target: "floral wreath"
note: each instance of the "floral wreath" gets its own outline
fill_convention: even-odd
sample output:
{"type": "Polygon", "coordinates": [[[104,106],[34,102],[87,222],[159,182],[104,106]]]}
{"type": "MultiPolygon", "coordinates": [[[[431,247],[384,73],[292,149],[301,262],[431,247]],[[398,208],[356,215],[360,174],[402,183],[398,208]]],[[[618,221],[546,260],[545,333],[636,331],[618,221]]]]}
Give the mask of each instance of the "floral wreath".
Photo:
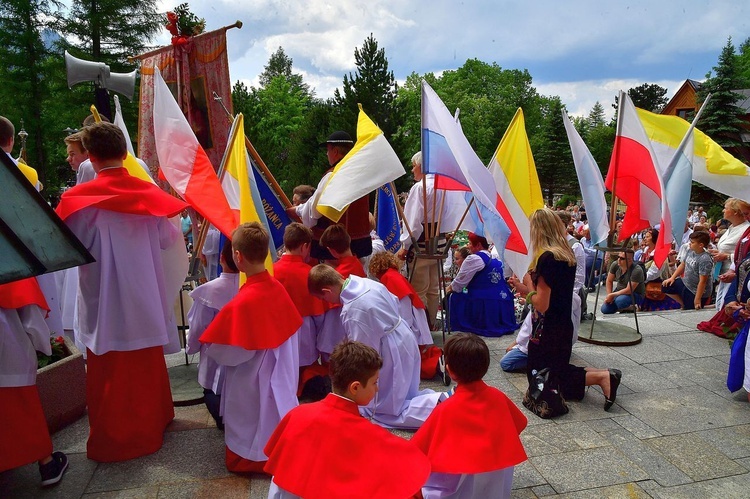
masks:
{"type": "Polygon", "coordinates": [[[203,33],[205,29],[205,19],[197,17],[194,13],[190,12],[189,7],[187,3],[183,3],[174,8],[174,10],[166,13],[166,22],[165,27],[172,35],[172,45],[182,45],[188,42],[190,37],[203,33]]]}

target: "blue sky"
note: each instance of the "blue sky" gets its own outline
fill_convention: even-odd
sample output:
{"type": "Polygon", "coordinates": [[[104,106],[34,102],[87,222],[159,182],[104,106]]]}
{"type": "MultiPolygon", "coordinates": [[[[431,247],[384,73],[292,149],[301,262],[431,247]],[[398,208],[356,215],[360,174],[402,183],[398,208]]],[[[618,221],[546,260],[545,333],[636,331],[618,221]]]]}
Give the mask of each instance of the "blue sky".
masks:
{"type": "MultiPolygon", "coordinates": [[[[503,69],[528,69],[540,94],[560,96],[572,115],[586,115],[598,99],[610,116],[613,112],[611,105],[617,92],[648,82],[668,87],[670,97],[686,78],[702,80],[715,63],[729,35],[737,46],[750,35],[750,2],[743,0],[661,0],[639,1],[575,0],[543,0],[519,2],[500,0],[379,0],[367,2],[316,0],[193,0],[189,2],[192,11],[206,20],[209,31],[241,19],[245,27],[228,31],[230,78],[257,86],[258,76],[274,51],[281,45],[294,62],[294,70],[302,74],[320,97],[329,97],[342,83],[343,75],[355,69],[353,52],[371,32],[385,50],[391,68],[400,82],[411,72],[439,72],[460,67],[469,57],[499,64],[503,69]]],[[[160,11],[176,6],[181,0],[160,0],[160,11]]],[[[165,44],[170,40],[165,30],[156,43],[165,44]]]]}

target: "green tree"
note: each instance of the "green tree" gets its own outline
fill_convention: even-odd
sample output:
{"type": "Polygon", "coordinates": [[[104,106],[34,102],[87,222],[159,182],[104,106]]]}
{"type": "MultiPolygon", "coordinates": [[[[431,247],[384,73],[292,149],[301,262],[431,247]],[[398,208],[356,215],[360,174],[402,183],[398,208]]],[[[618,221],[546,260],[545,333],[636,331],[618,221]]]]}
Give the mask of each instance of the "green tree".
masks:
{"type": "MultiPolygon", "coordinates": [[[[627,92],[636,107],[656,113],[660,112],[669,100],[666,96],[668,89],[655,84],[644,83],[636,87],[630,88],[627,92]]],[[[615,102],[612,107],[617,111],[619,103],[619,96],[615,96],[615,102]]]]}
{"type": "Polygon", "coordinates": [[[375,39],[371,33],[365,40],[361,48],[355,48],[354,54],[355,58],[356,70],[354,74],[350,73],[343,78],[343,90],[336,89],[333,99],[338,109],[339,117],[337,121],[340,129],[351,130],[356,127],[358,112],[358,104],[362,104],[364,111],[378,126],[388,139],[396,131],[400,114],[395,108],[394,103],[398,88],[393,71],[389,70],[384,48],[379,48],[375,39]]]}
{"type": "Polygon", "coordinates": [[[299,90],[301,93],[312,96],[308,84],[304,83],[302,75],[292,72],[293,59],[287,55],[281,46],[271,56],[268,63],[264,66],[264,70],[259,76],[259,82],[262,87],[267,87],[275,77],[280,76],[284,78],[295,90],[299,90]]]}
{"type": "Polygon", "coordinates": [[[562,112],[566,109],[557,95],[553,97],[541,97],[541,110],[543,118],[539,132],[534,139],[532,146],[536,167],[543,194],[546,195],[548,205],[552,205],[553,194],[562,193],[579,192],[578,184],[567,135],[562,118],[562,112]]]}
{"type": "Polygon", "coordinates": [[[158,12],[156,0],[72,0],[68,14],[62,22],[62,32],[73,37],[74,42],[70,42],[80,53],[89,55],[93,60],[104,62],[111,65],[113,70],[120,71],[126,67],[128,56],[136,55],[144,51],[165,22],[158,12]]]}
{"type": "Polygon", "coordinates": [[[598,100],[594,105],[587,118],[588,126],[591,129],[605,124],[605,119],[604,108],[598,100]]]}
{"type": "Polygon", "coordinates": [[[739,46],[738,63],[738,74],[741,86],[740,88],[750,88],[750,36],[739,46]]]}
{"type": "MultiPolygon", "coordinates": [[[[14,123],[18,133],[23,119],[24,127],[28,134],[27,151],[28,162],[37,169],[42,183],[46,186],[55,182],[54,173],[46,169],[48,154],[45,146],[45,139],[54,132],[46,128],[43,118],[45,100],[49,98],[50,90],[49,85],[54,76],[46,62],[53,54],[49,44],[45,44],[43,37],[50,37],[49,27],[53,24],[60,12],[61,4],[54,0],[4,0],[0,5],[0,98],[0,108],[3,114],[14,123]]],[[[17,150],[21,147],[17,139],[17,150]]]]}
{"type": "MultiPolygon", "coordinates": [[[[744,113],[737,105],[738,99],[742,98],[741,94],[733,92],[741,87],[741,80],[738,73],[738,61],[734,47],[730,36],[719,57],[718,64],[713,69],[713,73],[708,73],[706,81],[701,85],[698,94],[698,99],[702,103],[710,92],[711,97],[700,119],[699,128],[723,147],[741,155],[744,150],[740,136],[744,121],[739,117],[744,113]]],[[[744,154],[747,160],[746,150],[744,154]]]]}

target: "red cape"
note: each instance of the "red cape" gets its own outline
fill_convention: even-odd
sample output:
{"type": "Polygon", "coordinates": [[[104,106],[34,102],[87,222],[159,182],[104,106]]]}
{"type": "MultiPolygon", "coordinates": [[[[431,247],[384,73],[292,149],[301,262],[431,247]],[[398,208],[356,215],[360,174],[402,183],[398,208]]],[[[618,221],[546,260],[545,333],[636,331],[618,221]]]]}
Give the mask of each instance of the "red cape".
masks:
{"type": "Polygon", "coordinates": [[[413,307],[420,309],[425,309],[425,306],[413,287],[405,277],[393,268],[389,268],[379,279],[382,284],[393,294],[400,300],[406,296],[409,296],[413,307]]]}
{"type": "Polygon", "coordinates": [[[36,278],[32,277],[0,285],[0,308],[9,309],[17,309],[27,305],[35,304],[48,312],[51,310],[47,303],[36,278]]]}
{"type": "Polygon", "coordinates": [[[289,412],[281,421],[266,445],[264,452],[269,458],[264,471],[273,475],[274,482],[284,490],[307,499],[329,499],[358,497],[407,498],[417,493],[430,475],[430,465],[424,455],[410,442],[395,436],[383,428],[375,425],[359,415],[356,404],[330,393],[322,402],[301,405],[289,412]]]}
{"type": "Polygon", "coordinates": [[[263,350],[277,348],[294,334],[302,324],[302,319],[284,287],[266,271],[249,277],[238,293],[219,313],[200,337],[201,342],[236,346],[250,350],[263,350]]]}
{"type": "Polygon", "coordinates": [[[327,308],[322,300],[313,296],[309,293],[307,284],[308,276],[311,266],[304,262],[302,256],[296,255],[284,254],[274,265],[274,277],[283,285],[297,308],[298,311],[302,317],[319,315],[324,314],[327,308]]]}
{"type": "Polygon", "coordinates": [[[352,275],[353,275],[365,278],[366,274],[363,265],[356,256],[346,256],[339,259],[336,269],[345,279],[352,275]]]}
{"type": "Polygon", "coordinates": [[[94,207],[115,212],[157,216],[174,216],[189,206],[186,203],[168,194],[155,185],[137,178],[130,175],[125,168],[113,168],[103,170],[97,174],[96,178],[90,181],[71,188],[64,193],[55,211],[64,220],[75,212],[88,207],[94,207]]]}
{"type": "Polygon", "coordinates": [[[438,405],[411,440],[427,455],[431,463],[433,472],[457,474],[475,474],[498,470],[524,462],[527,458],[519,436],[527,424],[527,419],[508,397],[499,390],[489,386],[481,381],[458,385],[455,394],[438,405]]]}

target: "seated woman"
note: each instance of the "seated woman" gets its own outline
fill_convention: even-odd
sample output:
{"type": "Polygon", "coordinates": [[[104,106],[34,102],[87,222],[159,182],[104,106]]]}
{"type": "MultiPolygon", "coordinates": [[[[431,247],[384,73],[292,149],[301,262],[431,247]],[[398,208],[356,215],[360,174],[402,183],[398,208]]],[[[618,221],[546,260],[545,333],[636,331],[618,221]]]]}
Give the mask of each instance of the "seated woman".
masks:
{"type": "Polygon", "coordinates": [[[655,245],[659,232],[655,229],[648,229],[644,238],[647,242],[647,247],[652,242],[648,258],[644,261],[646,270],[645,283],[645,295],[639,306],[641,311],[660,311],[677,309],[681,308],[679,303],[664,293],[661,285],[662,281],[670,277],[676,268],[676,251],[671,251],[668,258],[661,267],[657,267],[654,263],[653,257],[655,245]]]}
{"type": "Polygon", "coordinates": [[[518,328],[515,318],[514,303],[514,296],[503,276],[503,263],[491,258],[487,239],[469,232],[469,248],[472,254],[465,258],[455,279],[445,290],[448,297],[448,305],[450,328],[454,331],[472,332],[479,335],[494,337],[511,333],[518,328]]]}

